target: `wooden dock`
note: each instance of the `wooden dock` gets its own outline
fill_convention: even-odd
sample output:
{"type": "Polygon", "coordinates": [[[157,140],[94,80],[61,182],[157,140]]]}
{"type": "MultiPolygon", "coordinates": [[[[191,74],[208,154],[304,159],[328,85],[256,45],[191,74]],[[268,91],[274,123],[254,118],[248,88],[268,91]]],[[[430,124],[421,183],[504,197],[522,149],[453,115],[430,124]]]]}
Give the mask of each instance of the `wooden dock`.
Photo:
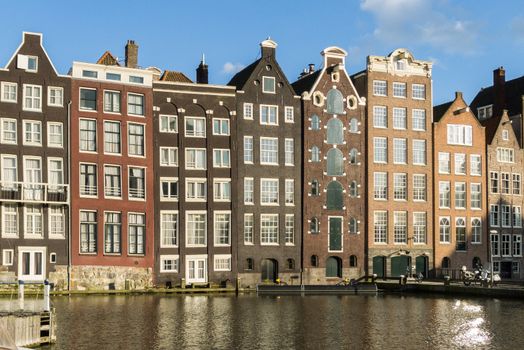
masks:
{"type": "Polygon", "coordinates": [[[21,311],[4,312],[0,312],[0,348],[5,348],[9,349],[15,346],[31,347],[54,343],[56,340],[56,332],[55,315],[54,310],[50,311],[33,312],[20,310],[21,311]]]}

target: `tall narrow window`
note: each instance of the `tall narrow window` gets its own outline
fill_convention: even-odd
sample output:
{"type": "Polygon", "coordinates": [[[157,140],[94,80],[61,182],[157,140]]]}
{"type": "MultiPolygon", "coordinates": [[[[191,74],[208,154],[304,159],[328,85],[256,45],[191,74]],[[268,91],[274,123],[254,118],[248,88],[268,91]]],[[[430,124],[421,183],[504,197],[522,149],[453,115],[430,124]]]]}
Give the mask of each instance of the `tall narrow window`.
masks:
{"type": "Polygon", "coordinates": [[[344,172],[344,166],[343,155],[341,150],[337,148],[331,148],[327,153],[327,172],[328,176],[342,176],[344,172]]]}
{"type": "Polygon", "coordinates": [[[466,249],[466,226],[464,218],[457,218],[456,221],[456,249],[459,251],[465,251],[466,249]]]}
{"type": "Polygon", "coordinates": [[[327,210],[343,210],[343,187],[338,181],[333,181],[328,184],[327,189],[327,210]]]}
{"type": "Polygon", "coordinates": [[[117,254],[121,252],[120,248],[121,240],[121,214],[114,212],[105,212],[105,244],[104,253],[117,254]]]}
{"type": "Polygon", "coordinates": [[[104,123],[104,153],[119,154],[121,153],[121,143],[120,122],[106,121],[104,123]]]}
{"type": "Polygon", "coordinates": [[[145,129],[144,125],[140,124],[133,124],[129,123],[128,126],[128,154],[132,156],[145,156],[145,145],[144,141],[145,135],[145,129]]]}
{"type": "Polygon", "coordinates": [[[330,144],[342,144],[344,139],[343,130],[343,124],[341,120],[339,119],[333,118],[328,121],[327,126],[327,143],[330,144]]]}
{"type": "Polygon", "coordinates": [[[96,212],[90,211],[80,211],[80,253],[97,253],[97,227],[96,212]]]}
{"type": "Polygon", "coordinates": [[[145,214],[131,213],[128,219],[128,250],[129,254],[145,254],[145,214]]]}
{"type": "Polygon", "coordinates": [[[314,130],[319,130],[320,128],[320,120],[318,116],[314,114],[311,118],[311,129],[314,130]]]}
{"type": "Polygon", "coordinates": [[[341,92],[336,89],[332,89],[328,91],[327,96],[327,113],[332,114],[343,114],[344,110],[343,96],[341,92]]]}
{"type": "Polygon", "coordinates": [[[244,214],[244,244],[253,244],[254,242],[254,217],[252,213],[248,213],[250,214],[244,214]]]}
{"type": "Polygon", "coordinates": [[[286,138],[285,141],[285,165],[288,166],[293,166],[294,164],[294,158],[295,154],[294,149],[294,140],[292,139],[286,138]]]}
{"type": "Polygon", "coordinates": [[[251,136],[244,136],[244,163],[247,164],[252,164],[253,162],[253,137],[251,136]]]}
{"type": "Polygon", "coordinates": [[[314,162],[319,162],[320,160],[320,152],[318,147],[317,146],[313,146],[311,150],[311,161],[314,162]]]}
{"type": "Polygon", "coordinates": [[[449,218],[440,218],[439,225],[440,239],[440,243],[450,243],[450,223],[449,218]]]}
{"type": "Polygon", "coordinates": [[[407,243],[407,212],[402,211],[398,212],[396,212],[398,211],[394,212],[394,243],[400,244],[404,244],[407,243]]]}

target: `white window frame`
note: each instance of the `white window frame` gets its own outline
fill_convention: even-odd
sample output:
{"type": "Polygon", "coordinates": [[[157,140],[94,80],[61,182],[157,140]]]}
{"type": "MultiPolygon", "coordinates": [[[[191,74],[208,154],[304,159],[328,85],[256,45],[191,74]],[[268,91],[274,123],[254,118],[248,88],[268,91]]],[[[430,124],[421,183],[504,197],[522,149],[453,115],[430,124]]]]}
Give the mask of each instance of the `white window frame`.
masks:
{"type": "Polygon", "coordinates": [[[252,120],[254,119],[254,112],[253,114],[254,108],[253,103],[243,103],[243,119],[252,120]]]}
{"type": "Polygon", "coordinates": [[[292,138],[285,138],[284,143],[285,160],[284,161],[285,166],[294,166],[294,157],[295,153],[294,148],[294,139],[292,138]]]}
{"type": "Polygon", "coordinates": [[[127,176],[128,180],[127,182],[128,192],[128,200],[133,201],[146,201],[147,199],[147,169],[146,167],[138,166],[128,166],[127,176]],[[136,189],[139,190],[133,196],[131,193],[131,186],[130,182],[131,178],[131,174],[130,174],[132,169],[139,169],[143,171],[143,197],[140,197],[140,189],[136,189]]]}
{"type": "Polygon", "coordinates": [[[426,131],[426,124],[427,118],[425,109],[413,109],[412,112],[412,130],[417,131],[426,131]],[[415,114],[421,113],[419,114],[424,116],[422,117],[424,118],[419,118],[421,117],[415,114]],[[418,124],[422,124],[422,127],[419,127],[418,124]],[[422,123],[419,122],[422,121],[422,123]]]}
{"type": "Polygon", "coordinates": [[[275,246],[279,245],[279,228],[280,224],[279,219],[279,214],[271,213],[263,213],[261,214],[260,215],[260,245],[265,246],[275,246]],[[274,237],[274,241],[269,238],[273,238],[273,237],[268,235],[267,239],[263,239],[263,225],[264,219],[268,219],[274,222],[274,218],[276,218],[276,237],[274,237]]]}
{"type": "MultiPolygon", "coordinates": [[[[81,162],[79,164],[79,170],[78,174],[79,178],[78,178],[80,186],[79,187],[79,196],[82,198],[97,198],[98,196],[98,190],[99,186],[98,175],[99,166],[95,163],[81,162]],[[82,188],[84,185],[80,181],[82,174],[82,170],[81,172],[82,165],[90,166],[94,166],[95,168],[95,172],[94,176],[96,183],[96,185],[94,189],[95,194],[86,194],[82,193],[82,188]]],[[[91,191],[93,190],[87,189],[83,189],[87,192],[91,191]]],[[[105,177],[104,180],[105,182],[105,177]]]]}
{"type": "Polygon", "coordinates": [[[401,82],[393,82],[392,86],[393,88],[393,97],[398,98],[407,98],[407,83],[401,82]],[[405,92],[402,94],[398,94],[399,90],[405,92]]]}
{"type": "Polygon", "coordinates": [[[159,132],[162,133],[178,133],[178,116],[174,115],[160,114],[159,117],[159,132]],[[163,119],[167,119],[167,129],[163,129],[163,125],[162,121],[163,119]],[[174,129],[171,129],[171,125],[173,118],[174,120],[174,129]]]}
{"type": "Polygon", "coordinates": [[[280,186],[278,178],[261,178],[260,181],[260,204],[263,206],[278,206],[280,201],[280,190],[279,186],[280,186]],[[268,183],[266,184],[272,183],[271,187],[275,187],[275,182],[276,184],[276,202],[264,201],[264,196],[269,197],[275,197],[275,193],[270,193],[266,195],[263,194],[264,187],[264,183],[268,183]]]}
{"type": "Polygon", "coordinates": [[[141,158],[145,158],[146,156],[146,148],[147,143],[146,136],[146,124],[142,123],[136,123],[132,122],[134,123],[127,123],[127,144],[128,156],[130,157],[141,158]],[[142,146],[143,150],[143,154],[136,153],[131,153],[131,141],[130,132],[131,126],[141,126],[143,131],[142,137],[143,141],[143,145],[142,146]]]}
{"type": "Polygon", "coordinates": [[[160,147],[159,150],[159,158],[160,166],[163,167],[178,167],[178,147],[160,147]],[[168,151],[168,158],[166,163],[163,158],[164,151],[168,151]],[[171,155],[175,155],[172,158],[171,155]]]}
{"type": "Polygon", "coordinates": [[[2,234],[1,238],[18,238],[19,236],[20,212],[16,203],[3,203],[3,204],[0,208],[2,212],[1,215],[2,222],[1,223],[2,234]],[[10,207],[15,209],[13,214],[11,211],[8,215],[15,215],[16,224],[16,233],[14,234],[7,234],[6,231],[7,231],[6,226],[7,221],[6,218],[6,207],[10,207]]]}
{"type": "Polygon", "coordinates": [[[186,211],[185,222],[185,239],[186,247],[207,247],[207,211],[203,210],[188,210],[186,211]],[[190,238],[189,231],[189,216],[191,215],[204,215],[204,236],[203,234],[204,239],[204,243],[201,244],[189,243],[189,236],[190,238]]]}
{"type": "Polygon", "coordinates": [[[185,198],[187,202],[207,202],[207,178],[186,178],[185,185],[185,198]],[[193,190],[195,196],[193,197],[189,197],[189,187],[191,183],[192,185],[190,186],[195,186],[198,184],[204,184],[204,193],[200,195],[197,196],[198,193],[194,190],[199,187],[195,187],[193,190]]]}
{"type": "Polygon", "coordinates": [[[254,214],[252,213],[244,213],[243,230],[243,234],[244,240],[243,238],[244,245],[253,245],[254,243],[254,214]],[[245,229],[249,228],[251,231],[248,236],[246,234],[247,230],[245,229]],[[249,222],[246,218],[247,218],[250,217],[250,221],[250,225],[247,225],[247,222],[249,222]]]}
{"type": "Polygon", "coordinates": [[[18,93],[18,84],[14,82],[12,82],[2,81],[0,87],[1,85],[0,98],[0,102],[11,103],[17,103],[18,93]],[[8,98],[6,99],[4,94],[6,93],[5,89],[8,87],[15,88],[14,95],[14,99],[8,98]]]}
{"type": "Polygon", "coordinates": [[[277,165],[278,167],[279,161],[279,139],[274,137],[260,137],[260,164],[263,165],[277,165]],[[264,140],[271,141],[272,143],[276,143],[276,150],[264,150],[262,146],[262,141],[264,140]],[[271,157],[266,157],[269,158],[276,158],[276,162],[269,162],[264,160],[263,152],[265,152],[271,157]]]}
{"type": "Polygon", "coordinates": [[[14,261],[14,249],[3,249],[2,252],[2,265],[5,266],[12,266],[14,261]]]}
{"type": "Polygon", "coordinates": [[[175,255],[171,254],[170,255],[166,255],[162,254],[164,255],[160,255],[160,273],[179,273],[180,265],[180,260],[179,255],[175,255]],[[164,267],[164,262],[170,260],[174,262],[174,268],[170,270],[166,270],[164,267]]]}
{"type": "Polygon", "coordinates": [[[53,148],[63,148],[64,130],[63,123],[61,122],[47,122],[47,146],[53,148]],[[59,127],[61,132],[60,135],[60,144],[54,143],[52,143],[51,126],[55,127],[59,127]]]}
{"type": "Polygon", "coordinates": [[[115,90],[109,90],[105,89],[107,90],[103,90],[103,109],[104,113],[117,115],[121,115],[122,111],[122,96],[121,91],[115,90]],[[114,98],[117,94],[118,96],[118,111],[114,110],[114,98]],[[111,96],[111,103],[107,102],[106,100],[107,96],[111,96]],[[109,105],[110,105],[110,110],[105,107],[109,105]]]}
{"type": "Polygon", "coordinates": [[[451,160],[450,153],[448,152],[439,152],[438,155],[438,170],[439,174],[450,174],[451,172],[451,160]],[[446,163],[445,168],[443,167],[445,161],[446,163]]]}
{"type": "Polygon", "coordinates": [[[260,117],[259,119],[260,125],[265,125],[278,126],[279,124],[279,118],[278,105],[274,105],[260,104],[259,109],[260,107],[259,113],[260,111],[260,117]],[[267,121],[263,121],[263,114],[262,110],[264,109],[267,108],[267,121]],[[271,114],[270,112],[273,108],[275,111],[275,120],[273,123],[271,120],[271,114]]]}
{"type": "MultiPolygon", "coordinates": [[[[24,220],[23,218],[24,228],[24,238],[27,239],[43,239],[44,237],[44,218],[43,207],[40,205],[31,205],[29,206],[24,206],[23,210],[24,220]],[[28,208],[31,208],[39,210],[39,212],[31,212],[31,217],[40,217],[40,221],[41,233],[39,234],[32,233],[28,232],[28,222],[29,218],[28,214],[28,208]]],[[[34,218],[31,220],[35,220],[34,218]]],[[[33,225],[34,227],[34,223],[33,221],[33,225]]]]}
{"type": "Polygon", "coordinates": [[[231,246],[231,239],[232,241],[231,233],[232,219],[232,215],[230,210],[216,210],[214,211],[213,212],[213,236],[214,246],[217,247],[227,247],[231,246]],[[227,239],[228,243],[219,243],[219,238],[217,235],[217,214],[224,214],[229,215],[228,233],[227,239]]]}
{"type": "Polygon", "coordinates": [[[408,126],[407,119],[407,108],[403,107],[393,107],[393,129],[398,130],[407,130],[407,124],[408,126]]]}
{"type": "Polygon", "coordinates": [[[386,106],[373,106],[373,127],[376,128],[386,129],[388,126],[388,111],[386,106]]]}
{"type": "Polygon", "coordinates": [[[104,164],[103,166],[104,170],[103,177],[104,197],[104,198],[111,199],[122,199],[123,193],[123,181],[122,170],[122,166],[117,164],[104,164]],[[108,168],[109,167],[114,168],[118,168],[119,170],[120,188],[119,190],[120,194],[119,196],[115,196],[110,194],[107,194],[106,179],[106,168],[108,168]]]}
{"type": "Polygon", "coordinates": [[[185,137],[196,138],[206,138],[207,126],[205,117],[186,116],[184,119],[184,135],[185,137]],[[203,123],[203,127],[204,126],[202,130],[198,130],[194,129],[191,133],[188,132],[187,123],[192,120],[195,122],[199,122],[203,123]]]}
{"type": "Polygon", "coordinates": [[[226,118],[213,118],[212,120],[213,126],[212,130],[212,134],[218,136],[229,136],[230,134],[230,120],[226,118]],[[225,123],[227,126],[227,133],[223,133],[222,130],[223,123],[225,123]],[[218,132],[216,132],[215,127],[215,122],[218,122],[219,126],[219,128],[218,132]]]}
{"type": "Polygon", "coordinates": [[[285,179],[285,205],[288,206],[294,206],[295,204],[295,196],[294,179],[285,179]],[[291,191],[288,190],[291,188],[291,191]]]}
{"type": "Polygon", "coordinates": [[[213,167],[216,168],[230,168],[231,166],[231,154],[230,149],[220,149],[214,148],[213,151],[213,167]],[[227,155],[227,164],[224,160],[224,156],[227,155]],[[217,155],[219,155],[218,159],[217,155]]]}
{"type": "Polygon", "coordinates": [[[37,247],[19,246],[18,249],[18,279],[26,281],[44,281],[46,274],[46,269],[47,247],[37,247]],[[23,257],[23,253],[29,253],[32,257],[30,267],[30,275],[22,275],[23,257]],[[38,275],[35,274],[33,270],[34,266],[33,261],[34,263],[34,253],[42,253],[42,273],[38,275]]]}
{"type": "Polygon", "coordinates": [[[482,156],[479,154],[471,154],[470,157],[470,175],[475,176],[481,176],[482,174],[482,156]],[[474,166],[478,164],[478,169],[474,166]]]}
{"type": "Polygon", "coordinates": [[[85,112],[96,112],[98,108],[98,100],[99,96],[97,88],[79,87],[78,96],[79,96],[78,105],[79,110],[85,112]],[[95,108],[93,109],[82,107],[81,104],[82,99],[81,98],[81,94],[82,90],[88,90],[95,91],[96,95],[95,104],[95,108]]]}
{"type": "Polygon", "coordinates": [[[31,120],[23,120],[23,145],[32,146],[42,146],[42,141],[43,137],[42,132],[42,125],[41,121],[31,120]],[[34,139],[34,135],[38,134],[34,131],[34,125],[39,125],[40,131],[39,129],[40,138],[39,142],[35,142],[34,139]],[[29,125],[27,124],[31,125],[31,141],[27,141],[26,138],[26,125],[29,125]]]}
{"type": "Polygon", "coordinates": [[[177,210],[160,210],[159,214],[160,224],[159,222],[160,230],[160,248],[178,248],[179,246],[180,234],[179,226],[180,228],[180,220],[179,211],[177,210]],[[174,244],[166,244],[165,241],[165,230],[163,229],[164,223],[163,219],[163,215],[176,215],[175,239],[176,243],[174,244]]]}
{"type": "Polygon", "coordinates": [[[413,150],[413,165],[420,165],[425,166],[427,163],[428,154],[427,149],[427,144],[426,140],[414,139],[412,144],[413,150]],[[420,162],[416,161],[416,157],[415,155],[417,151],[422,151],[423,153],[423,162],[420,162]],[[424,147],[420,150],[417,150],[417,147],[414,145],[420,144],[418,143],[423,144],[424,147]]]}
{"type": "Polygon", "coordinates": [[[42,86],[40,85],[27,84],[23,84],[23,95],[22,106],[24,111],[28,111],[41,112],[42,110],[42,94],[43,96],[42,86]],[[31,96],[27,96],[26,93],[26,87],[27,87],[31,88],[32,94],[31,92],[31,96]],[[40,92],[39,93],[39,97],[34,97],[34,94],[35,88],[38,88],[40,92]],[[31,100],[31,107],[27,107],[26,104],[26,98],[32,99],[31,100]],[[38,101],[39,107],[35,108],[34,105],[35,105],[35,101],[38,101]]]}
{"type": "Polygon", "coordinates": [[[376,96],[387,96],[387,81],[385,80],[373,80],[373,95],[376,96]],[[385,94],[381,93],[384,89],[385,90],[385,94]]]}
{"type": "Polygon", "coordinates": [[[457,175],[466,175],[467,171],[467,163],[466,154],[462,153],[455,153],[454,156],[454,174],[457,175]],[[460,169],[463,168],[463,171],[460,169]]]}
{"type": "Polygon", "coordinates": [[[231,271],[232,262],[232,258],[231,254],[215,254],[213,258],[214,262],[214,271],[231,271]],[[229,267],[222,267],[218,266],[219,260],[223,260],[228,261],[229,267]]]}
{"type": "Polygon", "coordinates": [[[50,205],[48,208],[48,233],[49,239],[65,239],[66,232],[65,228],[66,220],[65,211],[63,207],[62,206],[58,206],[50,205]],[[53,234],[52,225],[52,217],[61,217],[62,223],[61,232],[63,233],[53,234]],[[52,209],[57,209],[59,213],[53,211],[52,209]]]}
{"type": "Polygon", "coordinates": [[[127,95],[127,101],[126,108],[127,114],[131,116],[135,116],[144,117],[146,113],[146,99],[144,94],[128,92],[127,95]],[[135,113],[131,113],[130,110],[130,98],[131,96],[140,97],[142,98],[142,114],[135,113]]]}
{"type": "Polygon", "coordinates": [[[407,164],[408,159],[407,148],[407,139],[405,138],[394,138],[393,141],[393,163],[396,164],[407,164]],[[402,150],[399,146],[402,144],[403,148],[402,150]],[[399,154],[400,155],[402,159],[398,159],[399,154]]]}
{"type": "Polygon", "coordinates": [[[174,201],[178,201],[180,190],[180,185],[178,179],[178,177],[160,177],[159,183],[160,185],[159,191],[160,195],[160,201],[167,201],[165,202],[174,201]],[[177,191],[176,196],[172,195],[170,190],[171,186],[171,183],[176,183],[177,191]],[[168,183],[168,196],[164,196],[163,189],[163,185],[164,181],[168,183]]]}
{"type": "Polygon", "coordinates": [[[285,114],[284,112],[285,117],[284,119],[285,123],[294,123],[294,107],[292,106],[285,106],[285,110],[284,108],[285,114]]]}
{"type": "Polygon", "coordinates": [[[185,169],[188,170],[206,170],[207,168],[207,152],[206,148],[186,148],[185,151],[185,169]],[[189,157],[188,156],[188,152],[195,152],[195,162],[194,166],[190,166],[188,165],[188,161],[189,157]],[[198,167],[198,162],[196,158],[197,153],[201,153],[202,151],[204,156],[203,167],[198,167]]]}
{"type": "Polygon", "coordinates": [[[414,84],[416,83],[412,84],[412,99],[417,100],[425,100],[426,98],[426,86],[423,84],[414,84]],[[420,92],[422,92],[424,96],[423,97],[419,97],[418,94],[420,92]],[[417,92],[417,94],[414,92],[418,89],[419,89],[417,92]],[[421,88],[423,89],[420,89],[421,88]]]}
{"type": "Polygon", "coordinates": [[[250,177],[245,177],[243,183],[243,199],[244,205],[254,205],[255,200],[254,193],[255,193],[254,186],[254,178],[250,177]],[[251,193],[252,201],[246,201],[246,185],[247,183],[251,185],[251,193]]]}
{"type": "Polygon", "coordinates": [[[374,137],[373,140],[373,159],[374,163],[387,164],[388,160],[388,141],[386,137],[374,137]],[[381,152],[380,154],[377,153],[377,141],[384,142],[386,148],[382,147],[380,148],[381,152]],[[380,155],[380,156],[384,155],[385,153],[385,159],[381,159],[384,157],[377,157],[377,155],[380,155]]]}
{"type": "MultiPolygon", "coordinates": [[[[84,153],[89,153],[93,154],[97,153],[98,148],[98,144],[99,138],[97,134],[98,130],[97,121],[96,119],[84,118],[79,118],[78,129],[79,127],[79,140],[78,142],[79,152],[84,153]],[[80,136],[82,131],[81,127],[82,125],[82,121],[86,121],[88,123],[93,123],[94,121],[94,133],[95,137],[94,140],[94,150],[85,150],[81,149],[81,136],[80,136]]],[[[84,129],[90,132],[93,132],[93,130],[89,129],[84,129]]]]}
{"type": "Polygon", "coordinates": [[[231,179],[229,178],[214,178],[213,181],[213,200],[216,202],[231,202],[231,179]],[[225,192],[224,190],[224,186],[229,186],[229,195],[227,198],[224,194],[225,192]],[[220,190],[218,192],[217,190],[217,186],[219,186],[220,190]]]}
{"type": "Polygon", "coordinates": [[[275,77],[265,76],[263,76],[262,79],[262,92],[265,93],[276,94],[276,81],[275,77]],[[268,90],[266,89],[267,85],[266,81],[272,81],[273,90],[268,90]]]}
{"type": "MultiPolygon", "coordinates": [[[[61,87],[52,86],[48,86],[48,92],[47,90],[48,97],[47,102],[48,106],[57,107],[63,107],[64,93],[64,89],[61,87]],[[51,101],[52,95],[52,91],[58,92],[59,91],[60,92],[60,96],[59,99],[60,99],[59,103],[52,103],[51,101]]],[[[56,94],[54,98],[56,99],[56,94]]]]}
{"type": "Polygon", "coordinates": [[[11,144],[16,145],[18,142],[18,123],[16,119],[8,118],[0,118],[0,132],[1,130],[0,137],[0,142],[3,144],[11,144]],[[14,131],[10,130],[8,131],[13,132],[14,132],[14,141],[8,140],[4,137],[4,133],[5,131],[4,126],[4,122],[6,122],[10,123],[15,126],[14,131]]]}
{"type": "Polygon", "coordinates": [[[254,162],[254,140],[253,136],[244,136],[243,139],[243,150],[244,164],[253,164],[254,162]],[[250,139],[250,146],[252,147],[248,148],[246,147],[248,139],[249,141],[250,139]]]}

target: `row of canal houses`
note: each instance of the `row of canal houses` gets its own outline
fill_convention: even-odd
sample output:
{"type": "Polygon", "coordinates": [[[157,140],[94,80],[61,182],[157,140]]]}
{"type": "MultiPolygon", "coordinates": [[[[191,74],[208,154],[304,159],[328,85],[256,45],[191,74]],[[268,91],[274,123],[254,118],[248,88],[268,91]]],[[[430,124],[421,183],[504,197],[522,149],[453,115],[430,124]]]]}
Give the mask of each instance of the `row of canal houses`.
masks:
{"type": "Polygon", "coordinates": [[[469,107],[459,92],[451,102],[434,107],[432,103],[432,62],[417,60],[407,49],[398,49],[386,56],[368,56],[366,69],[351,76],[346,69],[346,51],[335,46],[322,50],[323,66],[317,69],[311,64],[290,84],[276,59],[276,43],[270,39],[263,41],[259,58],[234,75],[227,85],[210,85],[204,58],[196,70],[196,82],[180,72],[138,66],[138,44],[128,40],[123,63],[107,50],[96,63],[74,62],[67,76],[57,72],[42,44],[42,34],[24,33],[22,43],[0,73],[0,250],[1,254],[0,281],[51,281],[57,289],[127,289],[185,284],[236,283],[245,288],[279,278],[286,283],[324,284],[374,273],[380,276],[399,276],[409,270],[431,277],[456,276],[463,265],[490,264],[507,279],[522,279],[522,205],[524,77],[506,82],[503,67],[494,71],[493,86],[480,90],[469,107]]]}

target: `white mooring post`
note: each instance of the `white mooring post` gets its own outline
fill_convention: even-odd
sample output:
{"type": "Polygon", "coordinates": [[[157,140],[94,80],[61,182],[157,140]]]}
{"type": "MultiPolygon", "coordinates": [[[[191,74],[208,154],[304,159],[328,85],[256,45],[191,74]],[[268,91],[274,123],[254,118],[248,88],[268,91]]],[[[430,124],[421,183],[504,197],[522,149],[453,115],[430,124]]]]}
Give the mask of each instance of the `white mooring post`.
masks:
{"type": "Polygon", "coordinates": [[[50,284],[48,280],[46,279],[44,282],[44,311],[50,312],[50,284]]]}
{"type": "Polygon", "coordinates": [[[18,294],[19,306],[22,311],[24,308],[24,282],[23,280],[19,280],[18,283],[19,283],[18,294]]]}

